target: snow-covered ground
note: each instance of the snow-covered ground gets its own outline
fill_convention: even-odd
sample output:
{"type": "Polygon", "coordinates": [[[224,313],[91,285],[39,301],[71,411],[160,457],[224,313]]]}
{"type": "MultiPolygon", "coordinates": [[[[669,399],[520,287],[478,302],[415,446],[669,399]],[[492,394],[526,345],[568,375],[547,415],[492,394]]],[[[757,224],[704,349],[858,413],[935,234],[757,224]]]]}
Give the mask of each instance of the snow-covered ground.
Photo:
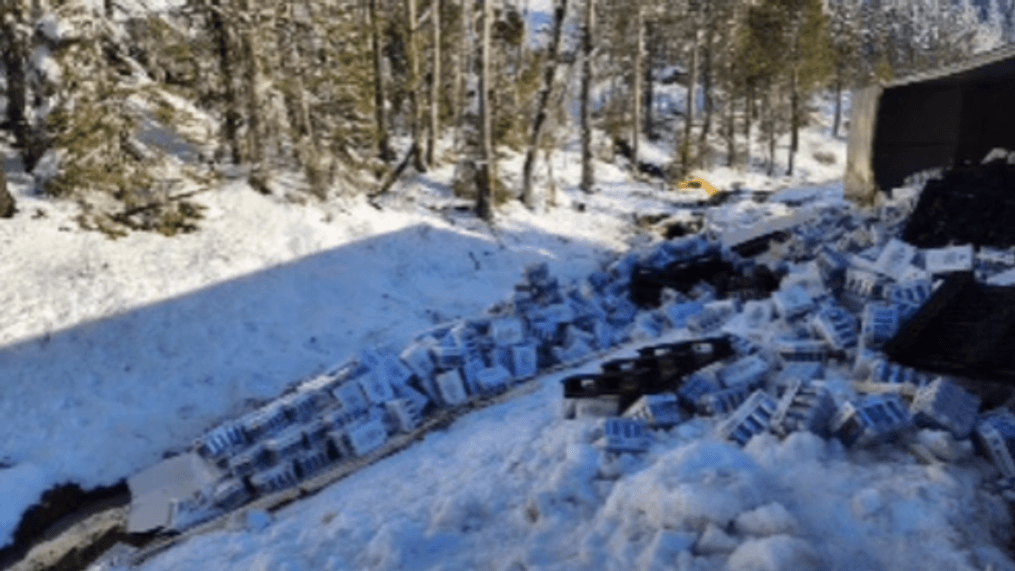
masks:
{"type": "MultiPolygon", "coordinates": [[[[386,570],[665,570],[795,571],[814,570],[982,570],[993,560],[1001,570],[1006,559],[992,544],[1006,538],[1011,523],[1004,502],[975,492],[979,462],[924,466],[902,451],[848,454],[837,441],[825,441],[809,433],[796,433],[781,442],[769,435],[756,438],[743,450],[713,436],[714,419],[697,419],[656,435],[655,443],[647,455],[610,457],[595,445],[601,434],[594,420],[561,420],[560,374],[543,378],[537,392],[472,414],[408,450],[361,471],[307,500],[271,515],[253,511],[230,529],[198,537],[142,565],[145,571],[189,569],[386,570]]],[[[597,362],[581,368],[592,373],[597,362]]]]}
{"type": "MultiPolygon", "coordinates": [[[[116,241],[76,229],[76,207],[32,197],[23,175],[9,175],[21,213],[0,223],[0,308],[0,418],[0,498],[0,544],[8,542],[22,512],[53,484],[72,480],[85,487],[111,484],[188,445],[202,431],[371,346],[399,347],[435,322],[475,314],[508,296],[525,265],[542,260],[564,284],[599,268],[611,256],[640,239],[633,215],[674,212],[688,199],[703,198],[632,181],[615,165],[596,164],[600,192],[589,197],[577,190],[579,155],[571,145],[554,155],[558,206],[534,214],[514,203],[502,209],[494,229],[446,206],[457,203],[447,189],[451,166],[395,187],[380,212],[361,200],[302,205],[257,193],[238,181],[196,199],[209,207],[201,232],[172,238],[138,233],[116,241]]],[[[1015,568],[994,546],[1006,544],[1012,525],[1005,505],[975,491],[987,463],[971,456],[948,466],[919,464],[902,450],[847,454],[839,445],[800,433],[788,439],[757,438],[744,450],[714,438],[711,419],[696,420],[661,434],[647,456],[610,459],[592,445],[598,436],[593,422],[561,420],[559,377],[547,377],[533,394],[470,415],[424,441],[274,515],[275,522],[251,516],[251,525],[194,539],[148,562],[147,569],[490,569],[512,571],[535,569],[956,569],[1015,568]]],[[[798,200],[808,193],[840,198],[844,146],[821,125],[805,133],[796,176],[776,178],[724,169],[695,172],[720,189],[819,186],[785,191],[779,198],[798,200]],[[817,147],[831,151],[837,162],[825,165],[812,156],[817,147]]],[[[746,203],[722,206],[714,219],[749,219],[758,206],[746,203]]],[[[506,176],[520,171],[519,156],[500,164],[506,176]]],[[[539,185],[545,187],[545,166],[538,167],[539,185]]],[[[649,146],[647,155],[667,155],[649,146]]]]}

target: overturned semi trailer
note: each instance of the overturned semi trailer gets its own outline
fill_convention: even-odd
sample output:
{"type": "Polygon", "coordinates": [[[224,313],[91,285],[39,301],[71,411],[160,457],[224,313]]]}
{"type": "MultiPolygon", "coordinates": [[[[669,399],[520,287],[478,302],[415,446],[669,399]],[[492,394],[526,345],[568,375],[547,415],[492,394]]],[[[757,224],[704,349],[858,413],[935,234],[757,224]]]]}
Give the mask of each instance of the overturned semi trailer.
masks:
{"type": "Polygon", "coordinates": [[[844,187],[847,198],[862,204],[872,203],[878,191],[888,191],[902,184],[906,176],[931,168],[949,168],[978,163],[995,146],[1015,150],[1015,45],[1000,49],[978,54],[962,62],[913,75],[880,85],[873,85],[854,92],[853,99],[844,187]]]}

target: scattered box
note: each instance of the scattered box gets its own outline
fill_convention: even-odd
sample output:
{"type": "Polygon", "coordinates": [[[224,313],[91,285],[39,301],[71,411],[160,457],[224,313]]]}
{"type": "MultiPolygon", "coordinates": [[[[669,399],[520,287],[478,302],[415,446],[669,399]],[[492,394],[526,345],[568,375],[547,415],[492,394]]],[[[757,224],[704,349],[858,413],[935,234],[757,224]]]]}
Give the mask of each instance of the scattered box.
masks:
{"type": "Polygon", "coordinates": [[[834,400],[825,388],[817,386],[808,380],[798,378],[793,380],[785,387],[771,420],[771,430],[782,438],[795,431],[809,431],[821,437],[826,437],[828,433],[828,425],[836,410],[834,400]]]}
{"type": "Polygon", "coordinates": [[[511,374],[500,365],[486,368],[479,372],[477,379],[480,389],[484,395],[488,395],[497,394],[506,391],[511,380],[511,374]]]}
{"type": "Polygon", "coordinates": [[[356,425],[349,427],[345,432],[345,442],[354,456],[362,456],[378,448],[386,442],[388,437],[388,433],[382,416],[373,416],[356,425]]]}
{"type": "Polygon", "coordinates": [[[741,385],[756,388],[762,386],[766,377],[770,371],[771,367],[765,360],[758,356],[752,355],[738,360],[717,372],[717,377],[724,388],[741,385]]]}
{"type": "Polygon", "coordinates": [[[451,370],[437,375],[435,380],[443,403],[449,406],[457,406],[466,402],[468,398],[463,381],[457,370],[451,370]]]}
{"type": "Polygon", "coordinates": [[[639,399],[624,412],[623,417],[634,418],[645,421],[648,426],[655,428],[669,428],[686,420],[681,412],[678,398],[672,394],[650,394],[643,396],[639,399]]]}
{"type": "Polygon", "coordinates": [[[1009,409],[998,409],[983,415],[976,427],[974,435],[974,443],[981,454],[987,456],[1004,477],[1010,478],[1015,477],[1015,462],[1012,451],[1015,447],[1015,417],[1009,409]]]}
{"type": "Polygon", "coordinates": [[[887,440],[912,427],[911,417],[899,396],[892,394],[882,395],[869,395],[857,403],[846,401],[839,409],[829,423],[831,431],[845,446],[866,446],[887,440]]]}
{"type": "Polygon", "coordinates": [[[806,313],[814,308],[814,301],[801,286],[795,285],[775,292],[772,296],[772,300],[778,312],[783,319],[789,320],[802,315],[806,313]]]}
{"type": "Polygon", "coordinates": [[[933,249],[924,250],[925,266],[926,270],[933,274],[940,274],[952,272],[967,271],[971,271],[973,268],[974,257],[972,245],[965,245],[955,246],[933,249]]]}
{"type": "Polygon", "coordinates": [[[769,429],[772,417],[777,407],[777,402],[763,390],[755,390],[746,400],[740,404],[732,414],[717,426],[716,431],[722,438],[736,441],[740,446],[744,446],[752,437],[769,429]]]}
{"type": "Polygon", "coordinates": [[[651,434],[647,431],[645,422],[639,419],[617,418],[611,418],[606,420],[604,428],[606,439],[606,450],[615,453],[639,453],[648,450],[651,445],[651,434]]]}
{"type": "Polygon", "coordinates": [[[417,428],[421,420],[421,414],[415,403],[408,399],[402,398],[387,401],[385,404],[386,413],[394,430],[405,433],[411,432],[417,428]]]}
{"type": "Polygon", "coordinates": [[[333,390],[332,394],[338,402],[340,409],[347,418],[353,418],[361,416],[366,413],[369,405],[359,384],[354,381],[347,381],[333,390]]]}
{"type": "Polygon", "coordinates": [[[969,437],[976,422],[980,404],[979,398],[950,381],[939,377],[928,385],[918,390],[910,409],[917,426],[948,430],[956,439],[964,439],[969,437]]]}

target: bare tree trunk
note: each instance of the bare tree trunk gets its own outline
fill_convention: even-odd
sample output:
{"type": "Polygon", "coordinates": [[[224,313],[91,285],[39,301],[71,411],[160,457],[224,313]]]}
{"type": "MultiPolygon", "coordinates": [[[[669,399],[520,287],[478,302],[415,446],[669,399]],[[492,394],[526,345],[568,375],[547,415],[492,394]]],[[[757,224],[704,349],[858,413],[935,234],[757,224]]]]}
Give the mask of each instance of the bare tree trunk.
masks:
{"type": "Polygon", "coordinates": [[[639,144],[641,124],[642,84],[643,77],[644,41],[644,14],[640,1],[636,0],[637,3],[635,7],[636,13],[635,24],[637,28],[636,33],[636,41],[633,76],[632,81],[632,110],[633,114],[631,128],[632,126],[632,167],[635,174],[639,173],[639,144]]]}
{"type": "Polygon", "coordinates": [[[792,37],[792,48],[791,52],[792,62],[792,67],[790,77],[790,120],[791,140],[788,155],[787,176],[792,176],[793,172],[795,154],[798,150],[799,144],[799,125],[800,121],[799,112],[799,70],[800,50],[798,32],[799,24],[793,26],[792,37]]]}
{"type": "Polygon", "coordinates": [[[414,168],[419,172],[425,172],[424,156],[421,151],[422,121],[422,109],[419,91],[419,56],[416,38],[417,18],[416,7],[416,0],[405,0],[407,13],[406,42],[406,55],[408,60],[409,74],[409,97],[412,110],[412,143],[414,162],[414,168]]]}
{"type": "MultiPolygon", "coordinates": [[[[712,82],[712,53],[713,33],[712,28],[710,25],[705,32],[705,39],[703,59],[703,68],[702,72],[704,116],[698,139],[698,153],[695,163],[700,167],[704,166],[702,162],[707,153],[707,137],[711,129],[712,117],[712,96],[711,92],[712,82]]],[[[706,22],[711,21],[706,15],[706,22]]]]}
{"type": "Polygon", "coordinates": [[[0,218],[11,218],[17,212],[15,200],[8,190],[4,168],[0,164],[0,218]]]}
{"type": "Polygon", "coordinates": [[[790,113],[791,139],[788,155],[788,163],[786,175],[792,177],[793,171],[795,154],[798,150],[799,140],[799,111],[798,74],[797,70],[795,66],[791,73],[790,113]]]}
{"type": "Polygon", "coordinates": [[[594,0],[586,0],[586,9],[582,42],[581,115],[581,147],[582,159],[580,188],[587,193],[593,192],[594,176],[592,158],[592,130],[590,93],[592,80],[592,59],[593,45],[592,39],[594,19],[594,0]]]}
{"type": "Polygon", "coordinates": [[[463,144],[462,135],[465,118],[464,110],[466,106],[465,98],[465,82],[467,54],[469,42],[469,33],[470,23],[473,19],[473,13],[470,9],[470,0],[461,0],[460,31],[462,45],[459,47],[455,63],[456,67],[455,72],[454,95],[455,121],[456,149],[461,150],[463,144]]]}
{"type": "Polygon", "coordinates": [[[478,171],[477,214],[481,219],[490,222],[493,218],[492,192],[494,183],[493,176],[493,166],[494,156],[493,152],[489,102],[490,77],[489,72],[491,44],[490,40],[491,24],[493,14],[492,0],[481,0],[482,17],[481,48],[481,67],[479,81],[479,95],[480,132],[482,151],[481,164],[478,171]]]}
{"type": "Polygon", "coordinates": [[[772,87],[770,83],[766,88],[763,98],[762,106],[763,123],[766,127],[766,134],[768,138],[768,148],[769,162],[767,172],[767,176],[772,176],[775,170],[776,126],[774,107],[775,102],[772,99],[772,87]]]}
{"type": "MultiPolygon", "coordinates": [[[[250,152],[249,160],[253,167],[248,181],[254,189],[266,194],[270,193],[264,162],[263,130],[260,119],[261,115],[261,106],[258,87],[260,75],[258,56],[254,48],[254,43],[251,37],[252,32],[250,28],[251,24],[246,24],[241,32],[241,43],[244,61],[244,87],[246,91],[246,101],[248,120],[248,128],[247,135],[250,152]]],[[[241,10],[246,14],[253,17],[248,0],[241,0],[239,4],[241,10]]]]}
{"type": "Polygon", "coordinates": [[[744,103],[744,122],[743,127],[744,137],[746,144],[744,155],[744,164],[745,168],[749,168],[750,164],[752,139],[751,138],[751,129],[754,112],[754,88],[753,81],[748,81],[746,85],[744,103]]]}
{"type": "Polygon", "coordinates": [[[649,57],[647,62],[644,63],[643,93],[644,104],[643,120],[644,124],[642,128],[647,138],[651,140],[655,140],[655,132],[653,123],[654,101],[654,97],[653,58],[649,57]]]}
{"type": "MultiPolygon", "coordinates": [[[[729,84],[730,92],[727,96],[726,105],[726,123],[725,128],[727,140],[727,158],[726,167],[733,167],[736,160],[736,137],[735,114],[735,103],[736,99],[733,97],[732,88],[733,82],[729,84]]],[[[731,69],[730,74],[732,78],[734,70],[731,69]]]]}
{"type": "Polygon", "coordinates": [[[25,58],[27,50],[22,36],[15,25],[23,19],[15,6],[4,11],[11,18],[6,21],[1,21],[4,49],[2,58],[6,75],[6,121],[15,138],[15,145],[19,149],[26,171],[32,171],[39,157],[34,147],[26,113],[27,101],[27,85],[25,69],[25,58]]]}
{"type": "Polygon", "coordinates": [[[555,7],[553,32],[547,60],[543,72],[543,86],[538,96],[536,113],[534,118],[523,168],[522,193],[522,201],[528,209],[535,209],[536,205],[535,193],[531,183],[533,167],[540,144],[542,130],[547,118],[547,105],[554,87],[554,78],[556,74],[558,54],[563,25],[567,8],[567,0],[560,0],[555,7]]]}
{"type": "Polygon", "coordinates": [[[696,26],[692,40],[691,67],[688,82],[687,94],[685,101],[684,131],[680,149],[681,167],[682,176],[686,176],[690,170],[691,162],[691,138],[696,99],[699,51],[700,32],[696,26]]]}
{"type": "Polygon", "coordinates": [[[239,123],[240,117],[238,96],[234,85],[235,75],[233,67],[233,56],[229,40],[229,31],[223,11],[222,0],[211,0],[210,6],[210,22],[219,62],[219,67],[222,78],[226,108],[224,126],[224,136],[230,147],[232,163],[237,164],[242,163],[241,147],[239,137],[239,123]]]}
{"type": "Polygon", "coordinates": [[[833,137],[837,137],[839,131],[841,119],[842,99],[842,89],[841,66],[836,66],[836,76],[834,89],[835,101],[833,125],[833,129],[832,131],[833,137]]]}
{"type": "Polygon", "coordinates": [[[436,149],[438,135],[440,131],[439,122],[439,117],[441,85],[441,22],[440,15],[442,4],[441,0],[434,0],[431,8],[433,51],[432,74],[430,98],[430,121],[426,157],[426,163],[432,166],[435,160],[434,156],[436,149]]]}
{"type": "Polygon", "coordinates": [[[551,149],[547,148],[544,152],[544,160],[547,164],[548,180],[548,204],[553,207],[557,207],[557,190],[553,172],[551,149]]]}
{"type": "Polygon", "coordinates": [[[383,74],[381,45],[380,38],[381,33],[377,7],[378,0],[370,0],[368,5],[371,29],[371,40],[373,56],[375,122],[378,135],[378,157],[385,162],[390,162],[394,157],[390,145],[390,137],[388,131],[385,106],[386,102],[386,95],[383,74]]]}

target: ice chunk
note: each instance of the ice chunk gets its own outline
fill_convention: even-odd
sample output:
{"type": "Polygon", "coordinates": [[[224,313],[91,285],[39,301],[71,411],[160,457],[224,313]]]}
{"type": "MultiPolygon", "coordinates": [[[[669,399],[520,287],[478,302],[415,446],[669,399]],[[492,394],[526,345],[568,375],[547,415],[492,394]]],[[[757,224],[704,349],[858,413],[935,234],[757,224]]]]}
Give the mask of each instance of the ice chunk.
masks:
{"type": "Polygon", "coordinates": [[[753,510],[740,514],[734,521],[735,528],[738,533],[759,536],[768,536],[780,534],[795,534],[798,529],[798,523],[795,517],[781,504],[776,501],[759,507],[753,510]]]}
{"type": "Polygon", "coordinates": [[[730,571],[782,571],[786,570],[801,571],[819,571],[828,568],[811,545],[802,539],[782,534],[755,540],[748,540],[742,544],[730,555],[726,569],[730,571]]]}
{"type": "Polygon", "coordinates": [[[695,553],[699,555],[705,556],[728,553],[736,549],[739,544],[737,540],[731,537],[720,528],[710,521],[706,526],[705,530],[699,538],[694,548],[695,553]]]}

